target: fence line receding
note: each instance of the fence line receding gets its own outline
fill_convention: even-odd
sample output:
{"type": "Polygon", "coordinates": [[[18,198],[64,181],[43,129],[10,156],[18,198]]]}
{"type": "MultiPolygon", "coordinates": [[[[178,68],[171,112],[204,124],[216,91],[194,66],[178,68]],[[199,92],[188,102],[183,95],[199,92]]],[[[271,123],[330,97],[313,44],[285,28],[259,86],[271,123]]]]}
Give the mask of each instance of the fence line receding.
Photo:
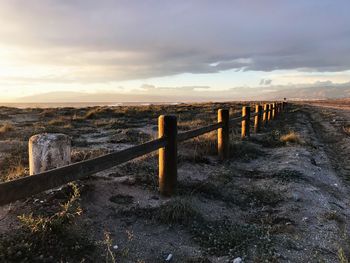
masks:
{"type": "Polygon", "coordinates": [[[188,140],[213,131],[217,130],[218,150],[218,155],[221,160],[225,160],[229,157],[230,145],[229,137],[230,131],[230,127],[240,122],[242,126],[241,133],[241,137],[245,138],[250,136],[251,118],[254,118],[254,132],[258,132],[272,120],[276,118],[282,113],[286,106],[286,102],[280,102],[255,106],[255,111],[252,115],[249,105],[242,108],[242,116],[230,118],[228,109],[218,109],[218,122],[210,125],[179,133],[177,131],[177,116],[163,115],[158,118],[158,132],[159,138],[124,150],[110,153],[102,156],[72,164],[37,174],[2,183],[0,183],[0,205],[4,205],[39,193],[91,175],[124,163],[155,151],[159,149],[159,191],[162,196],[172,196],[176,190],[177,178],[177,147],[178,143],[188,140]]]}

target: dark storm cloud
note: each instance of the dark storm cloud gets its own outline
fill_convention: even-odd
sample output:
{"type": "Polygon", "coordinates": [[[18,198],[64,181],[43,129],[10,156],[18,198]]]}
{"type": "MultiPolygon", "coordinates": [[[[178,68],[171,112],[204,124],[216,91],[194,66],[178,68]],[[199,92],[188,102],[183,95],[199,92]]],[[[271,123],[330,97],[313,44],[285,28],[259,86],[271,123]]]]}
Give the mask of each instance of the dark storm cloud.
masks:
{"type": "Polygon", "coordinates": [[[308,71],[340,71],[350,69],[350,17],[348,13],[350,2],[346,0],[306,0],[286,1],[274,0],[230,1],[189,0],[169,1],[151,0],[137,1],[47,0],[3,0],[0,4],[0,15],[3,21],[0,30],[0,39],[3,44],[25,46],[34,50],[38,61],[49,61],[55,64],[79,67],[81,72],[76,73],[75,79],[82,81],[119,80],[163,76],[184,73],[211,73],[229,69],[269,71],[279,69],[298,69],[308,71]]]}

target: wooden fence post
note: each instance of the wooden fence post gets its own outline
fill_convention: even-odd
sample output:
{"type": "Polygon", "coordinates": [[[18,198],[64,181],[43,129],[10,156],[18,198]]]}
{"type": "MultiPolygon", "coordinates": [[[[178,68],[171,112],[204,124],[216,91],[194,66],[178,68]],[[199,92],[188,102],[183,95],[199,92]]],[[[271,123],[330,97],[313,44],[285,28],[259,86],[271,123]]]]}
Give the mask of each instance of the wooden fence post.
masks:
{"type": "Polygon", "coordinates": [[[159,149],[159,191],[162,196],[170,196],[174,193],[176,189],[177,179],[177,120],[176,116],[167,116],[161,115],[158,120],[158,132],[159,138],[164,137],[166,138],[167,143],[165,147],[159,149]]]}
{"type": "Polygon", "coordinates": [[[272,109],[271,118],[272,120],[276,118],[276,103],[272,103],[272,109]]]}
{"type": "Polygon", "coordinates": [[[250,106],[243,106],[242,109],[242,122],[241,135],[242,139],[250,136],[250,106]]]}
{"type": "Polygon", "coordinates": [[[255,118],[254,125],[254,129],[255,133],[258,133],[261,129],[262,112],[262,106],[260,105],[256,105],[255,110],[256,115],[255,118]]]}
{"type": "Polygon", "coordinates": [[[276,111],[275,112],[277,118],[280,114],[280,103],[276,103],[276,111]]]}
{"type": "Polygon", "coordinates": [[[264,126],[266,126],[268,122],[268,116],[269,108],[269,104],[264,104],[264,109],[263,118],[263,122],[264,126]]]}
{"type": "Polygon", "coordinates": [[[218,112],[218,122],[222,122],[223,126],[221,126],[223,127],[218,129],[218,154],[220,159],[223,160],[228,158],[229,156],[229,149],[230,145],[229,136],[230,133],[229,128],[229,110],[223,109],[219,109],[218,112]]]}
{"type": "Polygon", "coordinates": [[[268,112],[267,118],[269,123],[271,121],[272,113],[272,105],[270,102],[268,112]]]}

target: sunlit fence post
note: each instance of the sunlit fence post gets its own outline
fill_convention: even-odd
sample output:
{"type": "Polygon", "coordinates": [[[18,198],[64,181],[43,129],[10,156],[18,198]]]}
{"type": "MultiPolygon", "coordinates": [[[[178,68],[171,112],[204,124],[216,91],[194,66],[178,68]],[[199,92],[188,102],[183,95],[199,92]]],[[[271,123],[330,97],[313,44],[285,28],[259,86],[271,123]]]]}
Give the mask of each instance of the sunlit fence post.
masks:
{"type": "Polygon", "coordinates": [[[250,135],[250,106],[243,106],[242,109],[242,121],[241,136],[242,138],[249,137],[250,135]]]}
{"type": "Polygon", "coordinates": [[[279,115],[280,111],[280,106],[279,108],[280,104],[281,103],[275,103],[275,117],[276,119],[279,115]]]}
{"type": "Polygon", "coordinates": [[[267,118],[267,119],[269,123],[272,119],[272,103],[270,103],[269,106],[267,118]]]}
{"type": "Polygon", "coordinates": [[[255,108],[255,112],[256,114],[254,122],[254,129],[255,133],[258,133],[261,129],[262,113],[262,106],[257,104],[255,108]]]}
{"type": "Polygon", "coordinates": [[[159,149],[159,191],[162,196],[171,196],[175,192],[177,181],[177,118],[174,116],[165,116],[163,115],[159,117],[158,124],[158,132],[159,138],[165,137],[166,141],[166,146],[159,149]]]}
{"type": "Polygon", "coordinates": [[[272,103],[271,106],[272,104],[271,114],[271,118],[272,120],[276,118],[276,103],[272,103]]]}
{"type": "Polygon", "coordinates": [[[269,104],[264,104],[264,108],[263,119],[263,124],[266,126],[268,122],[268,116],[269,108],[269,104]]]}
{"type": "Polygon", "coordinates": [[[220,159],[223,160],[228,158],[229,156],[229,145],[230,147],[229,136],[230,132],[229,131],[229,110],[223,109],[219,109],[218,112],[218,123],[222,122],[222,128],[218,128],[218,154],[220,159]]]}

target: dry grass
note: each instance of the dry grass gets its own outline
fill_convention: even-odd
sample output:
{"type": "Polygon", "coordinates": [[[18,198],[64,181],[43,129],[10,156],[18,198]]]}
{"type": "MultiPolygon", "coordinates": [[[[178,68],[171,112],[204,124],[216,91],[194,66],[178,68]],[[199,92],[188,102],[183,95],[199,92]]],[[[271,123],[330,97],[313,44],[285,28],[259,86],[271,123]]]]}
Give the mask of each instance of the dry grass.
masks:
{"type": "Polygon", "coordinates": [[[18,217],[20,224],[20,228],[10,230],[10,232],[0,236],[0,262],[93,262],[94,253],[99,251],[99,248],[89,235],[85,228],[81,228],[76,224],[77,218],[81,215],[82,211],[80,204],[80,193],[79,188],[75,185],[71,183],[71,195],[66,203],[60,205],[60,210],[54,213],[47,213],[35,215],[32,213],[23,215],[18,217]]]}
{"type": "Polygon", "coordinates": [[[13,131],[15,127],[11,124],[10,123],[7,123],[3,124],[0,128],[0,134],[4,134],[8,132],[13,131]]]}
{"type": "Polygon", "coordinates": [[[350,136],[350,124],[347,124],[343,126],[343,130],[346,134],[350,136]]]}
{"type": "Polygon", "coordinates": [[[28,175],[29,173],[28,169],[22,164],[20,163],[17,164],[19,165],[10,168],[4,178],[4,181],[9,181],[17,179],[28,175]]]}
{"type": "Polygon", "coordinates": [[[195,219],[201,217],[199,213],[193,206],[190,200],[182,198],[176,198],[162,205],[159,209],[155,216],[157,220],[162,223],[171,225],[178,224],[187,224],[191,222],[195,219]]]}
{"type": "Polygon", "coordinates": [[[60,118],[53,119],[48,122],[48,125],[53,126],[63,126],[67,124],[68,120],[63,118],[64,117],[58,117],[60,118]]]}
{"type": "Polygon", "coordinates": [[[301,144],[302,142],[302,141],[299,134],[293,131],[292,131],[287,134],[283,135],[280,137],[280,141],[284,143],[292,143],[301,144]]]}

